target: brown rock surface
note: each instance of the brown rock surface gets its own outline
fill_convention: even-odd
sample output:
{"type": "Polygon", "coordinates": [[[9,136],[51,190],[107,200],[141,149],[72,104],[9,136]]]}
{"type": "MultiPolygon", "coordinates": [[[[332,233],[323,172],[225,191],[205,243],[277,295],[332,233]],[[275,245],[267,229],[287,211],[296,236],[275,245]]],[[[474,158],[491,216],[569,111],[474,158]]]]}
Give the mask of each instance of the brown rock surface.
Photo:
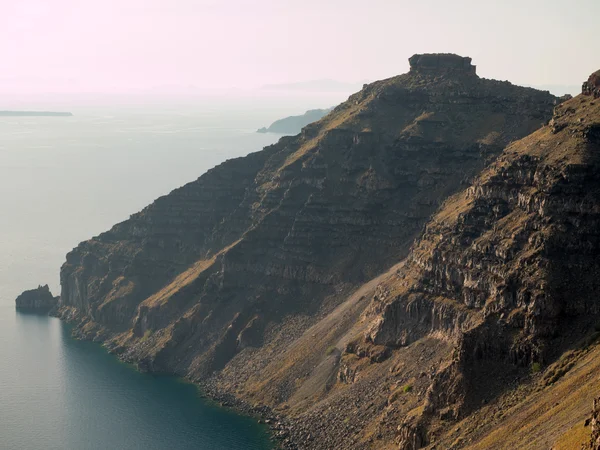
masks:
{"type": "MultiPolygon", "coordinates": [[[[281,435],[290,441],[308,448],[363,448],[410,442],[416,449],[430,440],[428,413],[454,420],[473,406],[463,396],[470,361],[496,356],[522,363],[547,357],[541,343],[566,309],[575,315],[589,303],[566,306],[560,298],[542,296],[534,280],[559,266],[530,267],[521,275],[519,265],[529,257],[521,249],[538,250],[535,238],[529,243],[530,226],[551,239],[543,246],[550,254],[566,247],[574,270],[584,263],[576,258],[580,251],[595,251],[596,240],[579,242],[580,235],[570,235],[571,222],[546,224],[546,217],[557,218],[557,211],[570,211],[580,230],[591,230],[595,205],[581,191],[572,192],[569,182],[590,176],[575,159],[558,172],[551,170],[545,150],[524,151],[516,158],[508,151],[467,192],[454,197],[429,225],[406,263],[408,268],[394,266],[390,280],[372,279],[406,257],[410,244],[439,205],[498,156],[506,145],[534,131],[549,120],[556,99],[547,93],[478,77],[469,59],[451,55],[415,55],[410,73],[367,85],[321,120],[259,152],[226,162],[70,252],[61,271],[60,316],[76,322],[76,335],[101,341],[125,360],[136,362],[142,369],[180,374],[200,382],[213,394],[226,391],[252,405],[268,405],[286,416],[294,428],[281,435]],[[498,236],[489,234],[494,222],[512,217],[528,231],[512,235],[507,224],[498,236]],[[481,335],[503,338],[482,346],[481,335]],[[516,339],[505,339],[504,329],[515,329],[516,339]],[[484,324],[502,314],[509,314],[487,328],[484,324]]],[[[555,119],[559,132],[571,136],[569,108],[561,107],[555,119]]],[[[590,143],[596,139],[596,127],[584,121],[576,135],[590,143]]],[[[543,135],[554,136],[549,125],[543,135]]]]}
{"type": "MultiPolygon", "coordinates": [[[[381,346],[398,349],[432,336],[453,344],[454,356],[438,367],[427,392],[419,424],[421,437],[425,426],[429,428],[429,438],[420,437],[421,446],[434,441],[442,420],[463,418],[481,409],[485,403],[502,396],[509,386],[507,380],[519,380],[520,366],[538,371],[558,358],[578,340],[593,332],[600,310],[597,298],[600,287],[600,144],[597,131],[600,120],[600,106],[582,95],[557,107],[551,123],[529,136],[508,146],[501,156],[477,177],[471,187],[447,200],[414,245],[402,269],[378,286],[367,316],[371,322],[361,346],[381,346]]],[[[400,436],[405,449],[415,448],[403,427],[400,436]]]]}
{"type": "Polygon", "coordinates": [[[595,98],[600,98],[600,70],[593,73],[588,79],[588,80],[583,83],[582,88],[582,94],[587,95],[593,96],[595,98]]]}

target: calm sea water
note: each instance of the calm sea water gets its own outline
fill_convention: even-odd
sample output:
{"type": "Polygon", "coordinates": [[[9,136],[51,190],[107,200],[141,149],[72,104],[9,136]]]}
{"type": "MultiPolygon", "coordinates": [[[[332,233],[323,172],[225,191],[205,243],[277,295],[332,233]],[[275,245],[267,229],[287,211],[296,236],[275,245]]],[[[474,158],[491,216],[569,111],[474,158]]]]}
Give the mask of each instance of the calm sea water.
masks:
{"type": "Polygon", "coordinates": [[[72,118],[0,118],[0,449],[63,449],[72,450],[139,449],[270,449],[267,431],[254,421],[217,407],[199,398],[196,388],[175,379],[138,373],[131,367],[119,362],[98,345],[71,339],[68,326],[54,318],[18,313],[14,309],[14,299],[22,290],[48,283],[57,296],[59,268],[67,252],[79,242],[103,231],[137,211],[157,197],[197,177],[211,167],[228,158],[245,155],[275,141],[277,136],[253,133],[258,127],[266,125],[279,116],[272,111],[216,111],[176,107],[150,111],[138,108],[111,110],[75,110],[72,118]]]}

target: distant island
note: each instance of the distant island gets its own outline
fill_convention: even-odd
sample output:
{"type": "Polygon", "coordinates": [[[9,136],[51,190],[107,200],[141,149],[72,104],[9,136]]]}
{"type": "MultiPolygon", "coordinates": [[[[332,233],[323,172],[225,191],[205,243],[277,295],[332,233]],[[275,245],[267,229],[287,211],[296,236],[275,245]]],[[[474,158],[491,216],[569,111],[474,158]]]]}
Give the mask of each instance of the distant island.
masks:
{"type": "Polygon", "coordinates": [[[69,116],[73,116],[73,114],[69,112],[62,112],[40,111],[0,111],[0,116],[17,117],[29,117],[52,116],[59,116],[64,117],[69,116]]]}
{"type": "Polygon", "coordinates": [[[328,108],[326,109],[315,109],[307,111],[305,114],[297,116],[291,116],[276,121],[268,127],[263,127],[256,131],[259,133],[275,133],[289,135],[295,135],[299,133],[303,127],[322,118],[330,112],[333,108],[328,108]]]}

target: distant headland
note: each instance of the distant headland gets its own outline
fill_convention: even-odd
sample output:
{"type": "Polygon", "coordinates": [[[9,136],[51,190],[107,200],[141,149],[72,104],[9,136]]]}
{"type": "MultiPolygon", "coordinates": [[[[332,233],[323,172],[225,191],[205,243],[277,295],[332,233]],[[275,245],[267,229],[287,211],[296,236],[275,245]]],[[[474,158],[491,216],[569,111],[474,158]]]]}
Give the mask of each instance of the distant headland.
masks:
{"type": "Polygon", "coordinates": [[[0,116],[17,117],[29,117],[52,116],[59,116],[63,117],[68,116],[73,116],[73,114],[69,112],[62,112],[40,111],[0,111],[0,116]]]}
{"type": "Polygon", "coordinates": [[[303,127],[320,119],[330,112],[334,108],[329,108],[325,109],[316,109],[310,110],[299,116],[292,116],[277,120],[268,127],[264,127],[257,130],[258,133],[275,133],[287,135],[295,135],[299,133],[303,127]]]}

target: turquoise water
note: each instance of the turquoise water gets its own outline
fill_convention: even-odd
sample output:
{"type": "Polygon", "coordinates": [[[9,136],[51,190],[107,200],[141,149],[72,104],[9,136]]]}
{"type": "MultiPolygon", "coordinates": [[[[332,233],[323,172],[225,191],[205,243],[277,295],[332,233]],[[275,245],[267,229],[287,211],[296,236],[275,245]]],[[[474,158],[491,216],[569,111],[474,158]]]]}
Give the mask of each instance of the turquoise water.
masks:
{"type": "Polygon", "coordinates": [[[195,387],[172,378],[142,374],[105,352],[100,345],[71,339],[67,325],[52,317],[16,313],[13,300],[22,290],[48,283],[55,294],[59,294],[59,269],[67,252],[81,241],[101,232],[140,209],[157,197],[193,179],[225,159],[244,155],[276,141],[278,136],[257,134],[255,130],[292,111],[217,111],[176,107],[168,109],[73,110],[73,118],[1,118],[0,127],[0,450],[100,450],[235,449],[246,450],[271,448],[267,431],[255,421],[218,407],[200,398],[195,387]]]}
{"type": "Polygon", "coordinates": [[[157,450],[168,449],[220,449],[261,450],[271,448],[266,429],[250,418],[240,416],[201,399],[195,387],[171,377],[157,377],[139,372],[110,355],[99,345],[71,339],[68,326],[56,319],[43,316],[19,313],[3,306],[0,321],[0,342],[15,349],[0,367],[0,449],[74,449],[78,450],[123,449],[157,450]]]}

